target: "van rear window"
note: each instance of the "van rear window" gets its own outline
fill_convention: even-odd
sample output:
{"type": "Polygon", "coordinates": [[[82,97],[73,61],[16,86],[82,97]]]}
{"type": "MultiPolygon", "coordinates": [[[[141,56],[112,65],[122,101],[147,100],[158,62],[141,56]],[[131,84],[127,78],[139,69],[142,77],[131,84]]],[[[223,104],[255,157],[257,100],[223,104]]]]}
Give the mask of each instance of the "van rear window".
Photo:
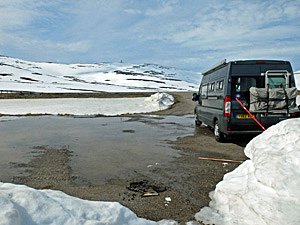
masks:
{"type": "Polygon", "coordinates": [[[268,76],[268,80],[269,88],[275,88],[286,87],[286,78],[283,76],[268,76]]]}
{"type": "Polygon", "coordinates": [[[253,87],[264,88],[265,84],[265,80],[264,77],[247,77],[242,76],[238,77],[232,77],[231,87],[232,95],[232,96],[240,98],[245,99],[248,101],[250,101],[250,90],[249,92],[250,87],[253,87]]]}
{"type": "Polygon", "coordinates": [[[232,65],[231,68],[231,75],[234,76],[260,76],[261,73],[264,73],[269,70],[286,70],[290,72],[290,74],[292,70],[290,65],[288,64],[245,64],[243,65],[232,65]]]}
{"type": "Polygon", "coordinates": [[[234,82],[234,88],[236,92],[244,92],[250,89],[250,87],[256,87],[256,83],[257,83],[255,78],[251,77],[235,77],[234,82]]]}

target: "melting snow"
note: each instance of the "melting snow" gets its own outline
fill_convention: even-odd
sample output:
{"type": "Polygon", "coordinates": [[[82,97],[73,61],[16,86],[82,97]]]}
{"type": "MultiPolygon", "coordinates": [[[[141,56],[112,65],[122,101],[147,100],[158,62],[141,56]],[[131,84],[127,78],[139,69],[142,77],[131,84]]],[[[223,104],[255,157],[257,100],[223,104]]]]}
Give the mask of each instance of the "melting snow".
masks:
{"type": "Polygon", "coordinates": [[[254,224],[275,225],[287,224],[291,225],[300,224],[300,173],[299,169],[300,163],[300,118],[282,121],[278,124],[271,127],[263,133],[252,140],[245,148],[245,153],[250,159],[245,162],[233,171],[225,175],[222,181],[217,184],[215,191],[210,194],[211,199],[210,206],[204,208],[196,215],[196,219],[205,223],[220,225],[250,225],[254,224]]]}
{"type": "Polygon", "coordinates": [[[111,98],[107,99],[97,98],[75,98],[41,99],[0,99],[0,114],[5,115],[49,114],[54,115],[107,115],[109,116],[126,114],[141,113],[152,112],[166,109],[174,104],[174,100],[173,96],[165,93],[157,93],[149,97],[129,98],[111,98]]]}
{"type": "Polygon", "coordinates": [[[177,224],[173,221],[162,220],[158,223],[137,217],[134,213],[127,208],[116,202],[103,202],[89,201],[69,196],[62,192],[49,190],[38,190],[22,185],[17,185],[0,182],[0,225],[18,225],[25,224],[30,225],[39,224],[48,225],[52,224],[59,225],[74,225],[76,224],[97,225],[172,225],[177,224]]]}
{"type": "Polygon", "coordinates": [[[297,89],[300,90],[300,71],[298,71],[294,73],[296,85],[297,89]]]}

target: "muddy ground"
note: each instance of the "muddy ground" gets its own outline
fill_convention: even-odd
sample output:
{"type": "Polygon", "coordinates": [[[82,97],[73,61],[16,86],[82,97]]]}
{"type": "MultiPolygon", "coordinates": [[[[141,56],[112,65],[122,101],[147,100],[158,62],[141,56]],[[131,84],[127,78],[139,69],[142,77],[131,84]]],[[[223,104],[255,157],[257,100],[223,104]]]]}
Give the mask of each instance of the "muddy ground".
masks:
{"type": "MultiPolygon", "coordinates": [[[[231,171],[239,165],[239,163],[225,163],[216,161],[204,160],[199,160],[198,157],[208,157],[237,160],[246,160],[243,150],[245,146],[249,141],[249,137],[241,137],[231,140],[226,143],[219,143],[215,141],[211,130],[205,127],[197,127],[191,135],[177,138],[175,141],[168,141],[172,148],[179,150],[180,156],[175,158],[168,163],[161,165],[154,165],[145,172],[132,171],[128,176],[112,177],[102,184],[95,184],[87,180],[82,177],[74,176],[69,163],[73,153],[71,149],[67,146],[58,148],[54,148],[47,146],[35,146],[34,149],[36,156],[29,163],[15,166],[24,167],[27,172],[27,176],[17,176],[12,178],[12,182],[26,185],[40,189],[51,189],[60,190],[68,194],[89,200],[116,201],[129,208],[135,212],[138,216],[157,221],[163,219],[170,219],[175,220],[183,224],[188,221],[194,220],[194,216],[203,206],[207,206],[209,202],[209,192],[213,190],[218,182],[222,179],[224,174],[231,171]],[[170,197],[171,201],[166,201],[166,197],[170,197]]],[[[173,93],[176,99],[176,104],[170,109],[155,114],[163,116],[172,115],[185,115],[193,113],[194,104],[191,100],[192,93],[173,93]]],[[[131,116],[133,120],[140,120],[140,115],[131,116]]]]}

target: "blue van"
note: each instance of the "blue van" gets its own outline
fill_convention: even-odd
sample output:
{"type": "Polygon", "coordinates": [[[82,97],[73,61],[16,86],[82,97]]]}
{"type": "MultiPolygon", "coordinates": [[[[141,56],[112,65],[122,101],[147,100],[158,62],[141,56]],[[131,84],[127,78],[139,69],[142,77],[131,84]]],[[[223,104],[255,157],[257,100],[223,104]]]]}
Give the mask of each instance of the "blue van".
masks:
{"type": "Polygon", "coordinates": [[[214,129],[215,139],[220,142],[232,135],[239,134],[257,134],[269,127],[287,118],[300,117],[300,109],[296,105],[297,88],[296,90],[293,71],[290,62],[277,60],[244,60],[227,62],[224,60],[213,67],[202,73],[203,77],[198,92],[193,94],[193,101],[198,102],[194,109],[196,126],[203,123],[214,129]]]}

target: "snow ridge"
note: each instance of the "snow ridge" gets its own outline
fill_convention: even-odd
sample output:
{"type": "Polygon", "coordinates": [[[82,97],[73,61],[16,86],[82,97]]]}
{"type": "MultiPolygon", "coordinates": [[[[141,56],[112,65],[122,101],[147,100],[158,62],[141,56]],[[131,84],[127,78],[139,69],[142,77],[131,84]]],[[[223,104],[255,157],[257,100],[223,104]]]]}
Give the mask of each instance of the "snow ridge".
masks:
{"type": "Polygon", "coordinates": [[[226,174],[221,182],[217,184],[215,191],[209,194],[212,200],[208,207],[203,208],[196,216],[196,219],[205,223],[220,225],[246,225],[250,224],[273,225],[290,224],[288,225],[300,224],[300,188],[300,173],[299,169],[300,163],[300,138],[299,134],[300,126],[300,118],[283,121],[271,127],[251,141],[245,148],[245,154],[251,159],[246,161],[232,172],[226,174]]]}

